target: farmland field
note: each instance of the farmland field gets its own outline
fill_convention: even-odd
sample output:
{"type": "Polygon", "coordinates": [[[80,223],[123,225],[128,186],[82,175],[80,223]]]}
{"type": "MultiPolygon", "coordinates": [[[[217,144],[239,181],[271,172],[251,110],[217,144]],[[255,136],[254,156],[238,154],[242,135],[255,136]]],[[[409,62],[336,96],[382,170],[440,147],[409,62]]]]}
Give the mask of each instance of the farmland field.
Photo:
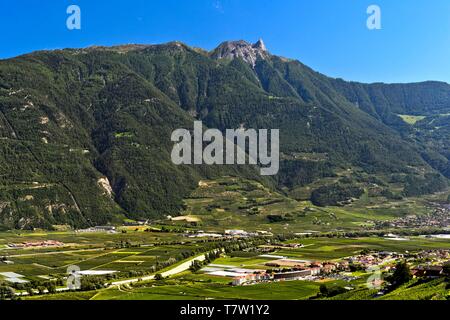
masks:
{"type": "Polygon", "coordinates": [[[290,282],[265,284],[243,287],[232,287],[228,285],[216,283],[202,284],[195,283],[191,284],[160,285],[152,287],[127,289],[109,289],[103,290],[96,294],[83,293],[79,295],[70,294],[63,294],[55,295],[55,298],[60,299],[66,298],[71,300],[75,297],[79,299],[108,300],[192,300],[218,299],[283,300],[287,299],[296,300],[306,299],[317,294],[319,286],[319,284],[313,282],[299,281],[294,281],[290,282]]]}
{"type": "Polygon", "coordinates": [[[153,266],[178,256],[183,252],[201,249],[201,244],[192,244],[186,243],[182,246],[178,245],[160,244],[163,240],[169,242],[180,238],[175,235],[162,233],[155,234],[146,232],[132,232],[112,234],[106,234],[96,233],[79,235],[71,233],[59,233],[53,233],[34,235],[30,233],[18,234],[10,233],[0,234],[0,241],[6,243],[19,243],[32,240],[36,241],[50,239],[66,243],[64,247],[51,248],[47,247],[27,249],[6,248],[0,249],[0,256],[13,261],[14,265],[0,264],[0,272],[16,272],[33,280],[37,276],[48,275],[65,274],[68,266],[77,265],[82,270],[109,270],[121,272],[140,270],[150,272],[153,266]],[[128,243],[131,247],[121,248],[128,243]]]}
{"type": "MultiPolygon", "coordinates": [[[[117,300],[159,300],[248,299],[272,300],[285,299],[323,299],[319,291],[321,285],[350,288],[350,292],[341,293],[331,298],[352,299],[374,299],[376,292],[367,288],[365,282],[369,276],[365,269],[348,271],[329,277],[325,275],[300,281],[272,281],[232,287],[233,276],[214,275],[200,269],[189,270],[189,264],[168,278],[155,280],[156,275],[175,269],[193,256],[207,252],[207,247],[216,242],[229,246],[228,250],[208,262],[212,268],[238,269],[246,271],[257,270],[276,272],[277,268],[265,263],[282,258],[310,262],[338,263],[343,259],[360,255],[363,251],[405,253],[435,250],[450,250],[449,239],[418,236],[418,230],[401,236],[385,236],[389,231],[383,232],[373,229],[378,221],[391,221],[410,216],[412,212],[417,217],[427,216],[435,209],[429,203],[447,198],[446,192],[423,198],[410,198],[398,200],[388,200],[382,197],[371,197],[367,191],[358,199],[345,206],[321,207],[300,198],[309,190],[299,188],[290,194],[267,188],[257,182],[227,177],[221,179],[204,181],[185,201],[185,209],[181,218],[158,218],[149,225],[133,225],[117,226],[116,232],[75,232],[71,230],[47,231],[20,231],[0,233],[0,257],[13,263],[0,263],[0,273],[14,272],[20,275],[22,280],[37,283],[66,279],[68,266],[78,266],[82,271],[113,272],[106,280],[106,288],[102,286],[96,290],[25,296],[22,299],[117,300]],[[9,245],[50,240],[62,242],[62,246],[21,248],[9,245]],[[226,235],[228,229],[251,232],[252,236],[236,237],[226,235]],[[218,239],[207,234],[220,235],[218,239]]],[[[397,289],[384,297],[411,297],[415,299],[446,296],[446,282],[436,282],[435,291],[431,285],[417,284],[397,289]]],[[[8,279],[0,275],[0,281],[8,284],[8,279]]],[[[65,290],[64,282],[60,282],[59,289],[65,290]]]]}

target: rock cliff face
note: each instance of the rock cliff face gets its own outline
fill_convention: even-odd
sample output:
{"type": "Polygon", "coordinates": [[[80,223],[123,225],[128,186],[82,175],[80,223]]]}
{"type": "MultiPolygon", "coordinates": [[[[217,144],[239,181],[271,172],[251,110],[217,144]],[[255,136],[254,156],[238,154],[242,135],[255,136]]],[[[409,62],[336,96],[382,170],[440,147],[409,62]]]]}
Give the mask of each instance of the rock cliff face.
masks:
{"type": "Polygon", "coordinates": [[[266,59],[270,55],[262,39],[261,39],[253,45],[247,42],[242,40],[238,41],[228,41],[221,44],[212,52],[211,56],[216,59],[232,59],[239,58],[250,64],[254,67],[258,58],[266,59]]]}

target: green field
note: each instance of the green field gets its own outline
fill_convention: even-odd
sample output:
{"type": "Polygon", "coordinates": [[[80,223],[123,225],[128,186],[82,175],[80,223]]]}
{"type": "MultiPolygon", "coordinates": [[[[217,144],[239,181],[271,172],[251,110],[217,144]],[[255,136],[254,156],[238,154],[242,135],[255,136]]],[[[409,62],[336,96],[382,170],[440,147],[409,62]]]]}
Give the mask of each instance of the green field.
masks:
{"type": "MultiPolygon", "coordinates": [[[[300,281],[290,281],[292,282],[272,283],[251,286],[233,287],[225,284],[215,283],[203,284],[195,283],[176,285],[160,285],[151,287],[127,289],[123,288],[105,289],[97,293],[66,293],[47,296],[43,298],[66,299],[119,300],[194,300],[217,299],[264,300],[297,300],[306,299],[318,293],[319,284],[314,282],[300,281]]],[[[39,297],[32,297],[29,299],[39,299],[39,297]]]]}
{"type": "Polygon", "coordinates": [[[421,116],[407,115],[398,115],[407,123],[413,125],[417,123],[417,122],[422,120],[426,118],[425,116],[421,116]]]}
{"type": "Polygon", "coordinates": [[[430,280],[422,282],[416,279],[414,279],[408,283],[381,297],[377,297],[376,294],[379,290],[370,290],[362,286],[355,290],[329,298],[331,300],[448,300],[450,296],[450,290],[445,287],[449,284],[443,279],[430,280]]]}
{"type": "Polygon", "coordinates": [[[4,243],[20,243],[26,241],[34,241],[50,239],[64,242],[67,246],[55,248],[12,249],[0,248],[0,255],[14,262],[13,266],[0,263],[0,272],[15,272],[25,276],[27,280],[34,280],[37,276],[65,274],[68,266],[73,265],[79,266],[81,270],[109,270],[122,272],[133,271],[151,272],[153,267],[159,263],[164,262],[179,256],[182,252],[200,250],[202,244],[190,243],[184,243],[182,246],[178,245],[160,244],[182,239],[181,235],[166,233],[132,232],[111,234],[94,233],[78,234],[70,232],[58,232],[42,234],[20,233],[0,233],[0,241],[4,243]],[[131,247],[120,247],[127,242],[131,247]]]}

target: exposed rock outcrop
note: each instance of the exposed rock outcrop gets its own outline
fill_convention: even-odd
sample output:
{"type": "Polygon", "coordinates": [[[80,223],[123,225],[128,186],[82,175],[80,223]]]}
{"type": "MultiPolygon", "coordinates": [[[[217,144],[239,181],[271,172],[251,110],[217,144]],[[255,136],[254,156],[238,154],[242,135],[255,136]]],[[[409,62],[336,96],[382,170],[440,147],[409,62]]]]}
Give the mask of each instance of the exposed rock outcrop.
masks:
{"type": "Polygon", "coordinates": [[[216,59],[232,59],[239,58],[250,64],[254,67],[258,58],[265,59],[270,55],[262,39],[261,39],[253,45],[247,42],[242,40],[238,41],[230,41],[224,42],[211,52],[211,56],[216,59]]]}

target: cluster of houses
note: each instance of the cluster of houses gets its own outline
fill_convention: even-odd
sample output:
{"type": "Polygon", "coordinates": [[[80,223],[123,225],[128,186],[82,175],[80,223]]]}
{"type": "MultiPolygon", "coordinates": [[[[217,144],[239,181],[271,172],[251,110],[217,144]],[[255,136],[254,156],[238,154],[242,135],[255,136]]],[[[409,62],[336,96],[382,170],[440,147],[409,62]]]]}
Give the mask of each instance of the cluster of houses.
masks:
{"type": "Polygon", "coordinates": [[[297,260],[291,259],[284,258],[272,261],[265,263],[266,266],[274,268],[285,268],[298,269],[302,271],[308,270],[312,271],[310,275],[316,275],[321,273],[328,274],[334,272],[338,270],[343,271],[347,270],[348,266],[348,262],[345,261],[341,262],[312,262],[301,260],[297,260]]]}
{"type": "Polygon", "coordinates": [[[407,255],[407,258],[418,259],[426,260],[431,261],[437,261],[437,262],[441,261],[446,261],[450,259],[450,250],[445,250],[440,249],[442,250],[426,250],[416,253],[411,253],[407,255]]]}
{"type": "Polygon", "coordinates": [[[436,205],[435,209],[432,213],[424,215],[408,215],[408,216],[389,221],[382,221],[376,222],[376,227],[380,229],[388,227],[395,228],[425,228],[423,227],[445,228],[450,225],[450,206],[446,205],[434,204],[436,205]]]}
{"type": "Polygon", "coordinates": [[[252,273],[238,276],[234,277],[232,283],[233,286],[240,286],[246,284],[253,283],[270,281],[271,280],[271,276],[270,274],[265,272],[266,271],[262,271],[260,272],[252,273]]]}
{"type": "Polygon", "coordinates": [[[92,227],[85,229],[81,229],[74,231],[77,233],[116,233],[116,227],[112,226],[94,226],[96,227],[92,227]]]}
{"type": "Polygon", "coordinates": [[[265,245],[259,247],[261,248],[272,249],[266,251],[272,251],[280,249],[294,249],[303,248],[304,246],[303,244],[299,243],[279,243],[281,244],[265,245]]]}
{"type": "Polygon", "coordinates": [[[31,241],[19,243],[9,243],[8,246],[10,248],[22,248],[41,247],[57,247],[64,246],[64,243],[59,241],[53,240],[46,240],[44,241],[31,241]]]}
{"type": "Polygon", "coordinates": [[[321,275],[330,274],[337,271],[345,271],[348,267],[348,263],[344,261],[345,262],[309,262],[305,261],[283,258],[265,263],[265,266],[273,268],[280,268],[278,269],[271,269],[266,271],[262,271],[241,275],[233,278],[232,285],[237,286],[247,284],[252,284],[265,281],[279,281],[302,280],[321,275]]]}
{"type": "Polygon", "coordinates": [[[407,253],[403,254],[385,251],[379,252],[372,252],[345,258],[337,262],[312,262],[301,260],[290,259],[285,257],[279,257],[279,259],[266,262],[265,265],[269,269],[264,271],[261,270],[253,271],[235,276],[232,283],[235,286],[253,284],[266,281],[281,281],[296,280],[313,279],[318,276],[332,276],[341,272],[350,271],[350,266],[357,266],[362,269],[368,269],[375,266],[379,267],[382,271],[389,271],[395,268],[396,263],[401,260],[405,260],[414,265],[419,261],[427,260],[427,264],[417,266],[411,269],[411,273],[415,277],[437,278],[445,275],[445,270],[444,265],[449,263],[450,250],[429,250],[411,254],[407,253]]]}
{"type": "Polygon", "coordinates": [[[444,267],[442,266],[435,265],[431,265],[429,266],[418,266],[412,269],[411,272],[414,277],[421,278],[425,277],[428,278],[438,278],[444,275],[444,267]]]}
{"type": "Polygon", "coordinates": [[[425,250],[418,253],[408,255],[407,260],[417,261],[418,260],[424,262],[413,268],[411,271],[414,277],[418,277],[419,278],[423,277],[430,278],[437,278],[443,276],[445,272],[444,265],[450,265],[450,250],[425,250]]]}
{"type": "Polygon", "coordinates": [[[414,277],[420,278],[424,277],[429,278],[437,278],[444,275],[444,265],[450,263],[450,250],[426,250],[415,253],[407,253],[403,254],[392,252],[381,252],[373,253],[351,257],[345,259],[351,264],[358,265],[364,268],[369,268],[372,266],[377,266],[384,271],[389,271],[395,268],[395,265],[398,261],[403,260],[407,261],[410,265],[417,265],[410,270],[414,277]],[[419,262],[425,262],[425,264],[416,264],[419,262]]]}
{"type": "Polygon", "coordinates": [[[254,232],[248,232],[244,230],[225,230],[224,234],[226,235],[224,236],[237,237],[249,237],[258,236],[258,233],[254,232]]]}
{"type": "Polygon", "coordinates": [[[247,238],[259,236],[268,236],[272,235],[271,233],[262,231],[252,232],[248,232],[244,230],[233,229],[231,230],[225,230],[223,234],[219,233],[210,232],[206,232],[202,230],[198,231],[195,233],[188,233],[184,236],[191,238],[222,238],[226,239],[235,238],[247,238]]]}
{"type": "Polygon", "coordinates": [[[201,270],[210,275],[232,278],[232,285],[237,286],[254,284],[263,282],[278,281],[299,280],[318,275],[323,271],[321,267],[313,267],[304,269],[300,269],[260,270],[241,268],[232,266],[211,264],[201,270]]]}
{"type": "Polygon", "coordinates": [[[276,281],[280,281],[299,280],[304,279],[308,277],[320,274],[320,269],[313,269],[300,270],[283,272],[279,272],[275,273],[264,271],[242,275],[233,278],[232,285],[234,286],[238,286],[263,282],[276,281]]]}
{"type": "Polygon", "coordinates": [[[389,267],[389,263],[397,261],[404,258],[404,254],[397,253],[395,252],[384,251],[380,252],[373,252],[354,256],[342,259],[350,265],[355,265],[362,269],[366,269],[375,266],[383,266],[388,272],[389,267]]]}
{"type": "Polygon", "coordinates": [[[187,234],[186,236],[189,238],[223,238],[223,236],[222,234],[214,233],[196,233],[192,234],[187,234]]]}
{"type": "Polygon", "coordinates": [[[337,266],[331,263],[327,264],[314,263],[304,268],[300,268],[300,267],[276,270],[261,271],[256,273],[252,273],[238,276],[233,278],[232,285],[237,286],[248,284],[254,284],[259,282],[274,281],[282,281],[303,280],[312,277],[318,276],[322,274],[328,274],[333,272],[337,270],[337,266]]]}

